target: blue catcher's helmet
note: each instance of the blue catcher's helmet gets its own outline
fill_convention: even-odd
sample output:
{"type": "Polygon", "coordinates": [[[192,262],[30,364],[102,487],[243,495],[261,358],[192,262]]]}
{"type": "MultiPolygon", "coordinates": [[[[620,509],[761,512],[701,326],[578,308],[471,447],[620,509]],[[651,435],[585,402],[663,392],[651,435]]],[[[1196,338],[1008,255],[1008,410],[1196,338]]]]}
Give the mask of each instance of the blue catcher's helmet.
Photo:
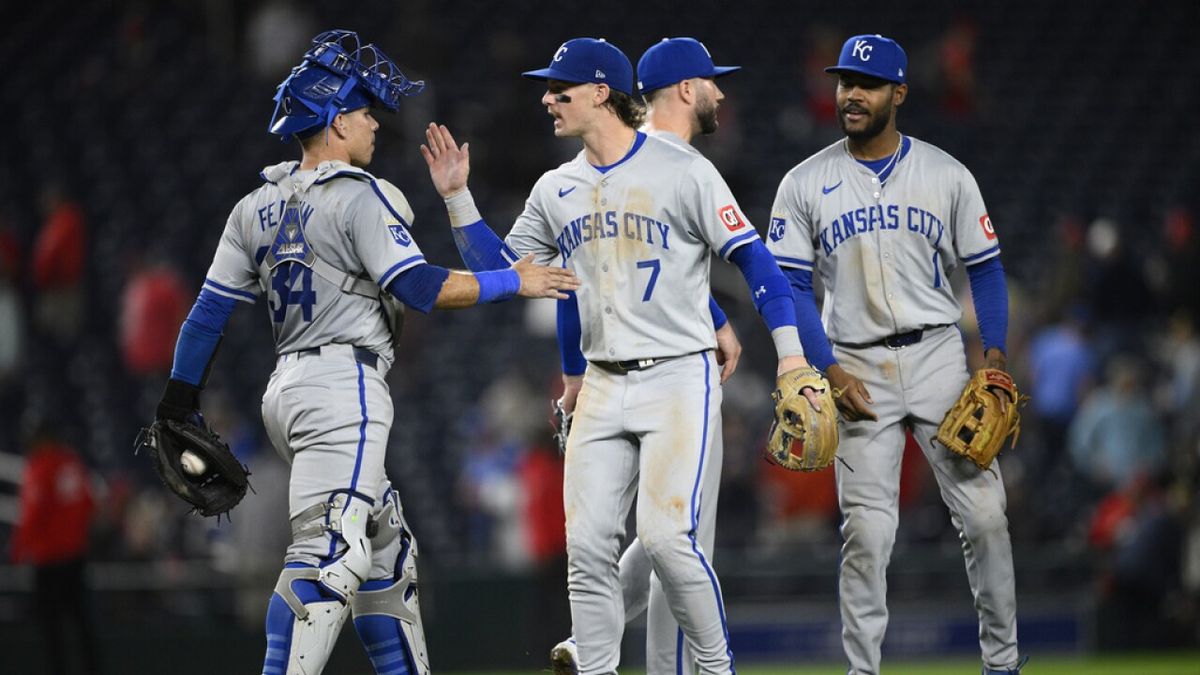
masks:
{"type": "Polygon", "coordinates": [[[274,98],[276,105],[269,128],[270,132],[281,136],[283,140],[304,137],[329,126],[337,114],[376,104],[391,112],[398,110],[400,97],[418,94],[424,89],[424,81],[410,82],[399,70],[395,63],[373,44],[361,46],[357,33],[344,30],[331,30],[322,33],[313,39],[314,46],[305,53],[303,60],[278,87],[274,98]]]}

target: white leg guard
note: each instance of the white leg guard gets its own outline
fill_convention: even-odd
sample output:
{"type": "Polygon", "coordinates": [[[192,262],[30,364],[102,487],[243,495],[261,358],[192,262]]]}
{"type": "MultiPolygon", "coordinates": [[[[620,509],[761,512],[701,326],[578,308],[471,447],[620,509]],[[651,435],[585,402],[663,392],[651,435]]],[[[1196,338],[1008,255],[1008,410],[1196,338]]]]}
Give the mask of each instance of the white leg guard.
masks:
{"type": "Polygon", "coordinates": [[[317,675],[321,673],[336,642],[343,624],[349,612],[346,604],[334,598],[321,598],[318,594],[316,583],[319,573],[317,569],[309,567],[290,567],[283,570],[276,585],[267,613],[267,648],[262,674],[267,675],[317,675]],[[308,596],[308,602],[301,600],[301,595],[308,596]]]}
{"type": "Polygon", "coordinates": [[[293,542],[327,542],[319,544],[329,554],[320,558],[320,567],[314,567],[311,563],[291,562],[282,571],[269,604],[266,621],[267,648],[262,675],[319,675],[326,664],[350,610],[350,603],[371,568],[371,543],[367,535],[370,506],[361,494],[348,492],[332,493],[327,502],[314,505],[297,516],[293,523],[293,542]]]}
{"type": "Polygon", "coordinates": [[[326,526],[336,540],[340,538],[346,548],[331,562],[326,563],[321,567],[318,582],[346,601],[350,600],[359,586],[367,577],[371,567],[371,543],[367,535],[370,506],[355,494],[338,492],[331,496],[326,526]]]}
{"type": "Polygon", "coordinates": [[[419,605],[416,562],[417,548],[404,520],[394,493],[389,490],[382,509],[373,519],[379,526],[371,543],[377,553],[372,574],[388,574],[387,578],[374,578],[363,583],[351,601],[355,627],[378,675],[429,675],[430,668],[419,605]]]}

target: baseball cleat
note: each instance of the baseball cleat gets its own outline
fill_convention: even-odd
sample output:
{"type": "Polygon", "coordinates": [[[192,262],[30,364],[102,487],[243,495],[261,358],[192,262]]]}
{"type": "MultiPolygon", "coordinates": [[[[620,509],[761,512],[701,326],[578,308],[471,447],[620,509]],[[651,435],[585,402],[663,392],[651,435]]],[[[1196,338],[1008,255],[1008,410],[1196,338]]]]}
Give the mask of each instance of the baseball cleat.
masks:
{"type": "Polygon", "coordinates": [[[578,675],[578,659],[576,642],[573,637],[558,643],[551,651],[550,657],[554,675],[578,675]]]}

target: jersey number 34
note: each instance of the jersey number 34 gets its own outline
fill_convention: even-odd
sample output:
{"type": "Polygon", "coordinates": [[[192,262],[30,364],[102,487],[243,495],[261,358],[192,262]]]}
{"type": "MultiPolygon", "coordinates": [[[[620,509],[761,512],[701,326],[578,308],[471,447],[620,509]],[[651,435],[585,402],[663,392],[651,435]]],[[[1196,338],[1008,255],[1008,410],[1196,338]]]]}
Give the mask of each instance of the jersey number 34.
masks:
{"type": "Polygon", "coordinates": [[[268,299],[274,323],[283,323],[288,306],[300,306],[303,321],[308,322],[312,320],[312,311],[316,301],[316,295],[312,283],[313,272],[311,268],[291,260],[279,265],[272,271],[271,282],[272,295],[268,299]]]}

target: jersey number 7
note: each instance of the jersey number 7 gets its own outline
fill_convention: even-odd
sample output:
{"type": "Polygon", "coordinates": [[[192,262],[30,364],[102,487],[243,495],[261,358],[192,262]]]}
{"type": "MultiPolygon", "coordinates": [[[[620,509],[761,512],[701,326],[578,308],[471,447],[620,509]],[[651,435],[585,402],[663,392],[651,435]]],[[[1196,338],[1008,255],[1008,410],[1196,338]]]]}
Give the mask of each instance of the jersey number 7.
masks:
{"type": "Polygon", "coordinates": [[[645,302],[649,301],[661,268],[659,259],[653,259],[651,260],[641,261],[636,264],[637,268],[642,269],[649,268],[651,272],[648,283],[641,301],[645,302]]]}

